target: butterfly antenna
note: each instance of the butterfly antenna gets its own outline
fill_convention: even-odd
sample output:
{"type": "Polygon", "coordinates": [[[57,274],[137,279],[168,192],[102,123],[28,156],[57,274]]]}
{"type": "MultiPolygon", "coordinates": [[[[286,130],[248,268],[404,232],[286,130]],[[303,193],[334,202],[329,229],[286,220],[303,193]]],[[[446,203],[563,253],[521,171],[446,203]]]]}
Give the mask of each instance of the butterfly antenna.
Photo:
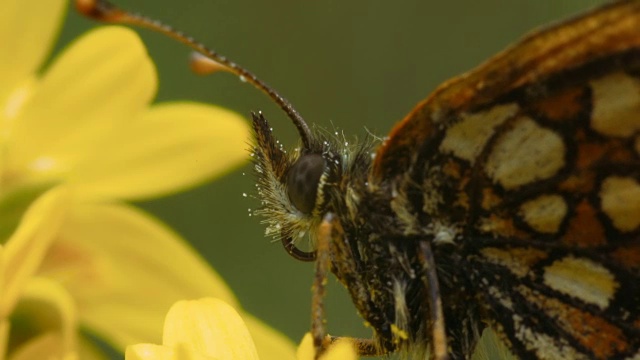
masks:
{"type": "Polygon", "coordinates": [[[192,70],[201,73],[209,73],[216,70],[222,70],[233,73],[263,92],[270,98],[284,111],[294,124],[297,129],[305,148],[309,148],[311,141],[311,132],[307,124],[295,108],[275,90],[259,79],[251,72],[215,51],[208,48],[191,37],[171,27],[153,19],[121,9],[105,0],[76,0],[75,4],[78,11],[85,16],[103,22],[117,24],[124,24],[146,28],[166,35],[188,46],[202,56],[192,58],[192,70]]]}

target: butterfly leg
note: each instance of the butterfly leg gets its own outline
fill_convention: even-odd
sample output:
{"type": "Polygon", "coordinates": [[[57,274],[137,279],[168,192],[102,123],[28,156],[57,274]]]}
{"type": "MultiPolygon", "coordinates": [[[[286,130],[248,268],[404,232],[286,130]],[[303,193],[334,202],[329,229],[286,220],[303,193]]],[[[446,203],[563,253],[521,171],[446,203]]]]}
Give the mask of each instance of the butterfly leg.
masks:
{"type": "Polygon", "coordinates": [[[418,259],[422,267],[422,279],[427,289],[427,294],[430,311],[431,330],[432,338],[433,359],[438,360],[448,360],[447,341],[445,326],[445,322],[437,275],[435,262],[431,248],[430,243],[426,241],[419,241],[418,259]]]}
{"type": "Polygon", "coordinates": [[[330,245],[332,229],[332,222],[333,216],[330,212],[324,218],[319,228],[316,247],[316,254],[315,273],[312,288],[311,330],[316,356],[317,359],[332,341],[326,334],[325,324],[324,301],[327,279],[331,267],[330,254],[330,245]]]}
{"type": "Polygon", "coordinates": [[[323,300],[325,296],[327,279],[331,268],[331,241],[333,236],[340,236],[340,228],[339,224],[334,224],[333,218],[333,214],[329,213],[324,218],[319,228],[316,247],[316,262],[315,274],[312,289],[312,322],[311,331],[316,354],[316,360],[326,350],[328,346],[337,341],[344,339],[352,343],[360,356],[380,356],[388,353],[384,350],[380,349],[375,340],[371,339],[367,339],[344,337],[337,337],[327,335],[323,300]]]}

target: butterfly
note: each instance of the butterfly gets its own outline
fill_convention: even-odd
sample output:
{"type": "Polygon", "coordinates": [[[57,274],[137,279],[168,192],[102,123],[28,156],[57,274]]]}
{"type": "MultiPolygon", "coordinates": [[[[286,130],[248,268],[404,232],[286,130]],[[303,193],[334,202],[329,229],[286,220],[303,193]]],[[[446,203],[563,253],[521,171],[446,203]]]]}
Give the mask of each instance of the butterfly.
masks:
{"type": "Polygon", "coordinates": [[[515,356],[524,359],[640,359],[640,1],[617,1],[529,35],[473,70],[444,83],[405,117],[382,142],[370,138],[354,147],[320,131],[312,131],[291,104],[247,70],[212,51],[158,23],[124,12],[103,1],[79,1],[81,11],[100,20],[146,26],[172,35],[206,56],[193,62],[238,74],[272,98],[289,116],[301,136],[301,147],[288,152],[281,147],[262,113],[253,114],[255,170],[267,233],[281,241],[288,253],[298,260],[315,262],[316,272],[313,280],[312,331],[316,347],[320,353],[334,340],[325,330],[323,299],[327,277],[332,272],[346,287],[358,311],[374,331],[373,339],[353,339],[361,355],[397,353],[439,359],[470,359],[484,328],[491,328],[515,356]],[[307,236],[313,247],[303,247],[307,236]]]}

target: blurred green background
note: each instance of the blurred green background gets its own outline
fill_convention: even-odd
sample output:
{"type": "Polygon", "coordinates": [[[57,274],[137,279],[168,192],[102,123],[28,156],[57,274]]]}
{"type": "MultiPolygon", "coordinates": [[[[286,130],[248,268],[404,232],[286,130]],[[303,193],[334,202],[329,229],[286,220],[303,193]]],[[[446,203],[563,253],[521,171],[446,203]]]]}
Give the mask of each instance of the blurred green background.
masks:
{"type": "MultiPolygon", "coordinates": [[[[343,130],[345,134],[362,137],[368,130],[382,136],[419,101],[444,80],[470,69],[535,27],[561,19],[603,1],[523,1],[491,0],[441,1],[407,0],[394,2],[377,0],[266,1],[254,0],[115,0],[118,5],[164,21],[186,32],[252,71],[288,98],[308,121],[326,128],[343,130]]],[[[210,183],[190,191],[139,205],[163,220],[188,240],[228,282],[246,309],[297,341],[309,329],[312,264],[298,262],[288,256],[280,245],[264,237],[264,228],[255,217],[248,217],[248,209],[258,207],[257,200],[241,196],[254,190],[251,168],[247,165],[210,183]]],[[[295,132],[283,114],[261,94],[231,75],[223,74],[202,78],[191,74],[186,65],[189,51],[173,41],[147,31],[140,32],[157,66],[160,82],[157,101],[185,99],[214,103],[234,110],[248,117],[250,110],[262,110],[273,125],[275,134],[287,145],[296,145],[295,132]]],[[[329,330],[335,335],[369,336],[346,293],[336,281],[331,279],[327,304],[329,330]]],[[[57,51],[80,33],[97,25],[72,13],[68,16],[57,51]]]]}

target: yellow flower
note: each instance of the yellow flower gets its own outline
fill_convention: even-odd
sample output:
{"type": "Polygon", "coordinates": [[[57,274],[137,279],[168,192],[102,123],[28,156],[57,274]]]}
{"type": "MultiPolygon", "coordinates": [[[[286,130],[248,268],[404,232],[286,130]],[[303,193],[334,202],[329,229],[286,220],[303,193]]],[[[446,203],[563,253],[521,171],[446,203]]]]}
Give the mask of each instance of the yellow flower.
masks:
{"type": "Polygon", "coordinates": [[[75,308],[67,292],[58,285],[33,276],[64,219],[68,195],[64,188],[59,188],[42,196],[30,206],[17,230],[0,250],[0,328],[0,358],[4,358],[7,347],[16,349],[11,354],[11,359],[30,359],[39,358],[43,354],[58,354],[60,358],[72,358],[76,355],[77,319],[75,308]],[[28,313],[41,320],[31,322],[25,321],[28,313]]]}
{"type": "MultiPolygon", "coordinates": [[[[320,357],[320,360],[353,360],[358,359],[353,345],[346,339],[344,340],[340,340],[336,343],[331,345],[325,354],[320,357]]],[[[314,360],[315,351],[311,334],[306,333],[297,351],[297,360],[314,360]]]]}
{"type": "MultiPolygon", "coordinates": [[[[179,301],[170,308],[165,320],[162,345],[148,344],[138,344],[127,347],[125,360],[201,360],[207,359],[230,360],[258,360],[259,356],[249,331],[238,313],[229,305],[222,300],[214,298],[204,298],[199,300],[185,301],[179,301]]],[[[321,360],[346,360],[357,359],[353,346],[345,342],[340,342],[328,350],[321,360]]],[[[298,360],[313,360],[314,351],[310,334],[306,334],[298,351],[298,360]]],[[[266,359],[280,359],[274,356],[266,359]]]]}
{"type": "MultiPolygon", "coordinates": [[[[178,299],[215,296],[240,309],[235,297],[218,275],[177,235],[147,214],[121,202],[156,197],[197,185],[238,165],[244,158],[248,126],[237,114],[214,106],[185,102],[151,105],[157,86],[155,69],[137,35],[122,27],[110,27],[90,32],[77,40],[58,56],[44,72],[39,71],[49,52],[67,6],[66,0],[0,0],[0,167],[0,349],[0,359],[32,359],[36,358],[75,359],[104,358],[87,340],[86,332],[121,350],[129,343],[160,342],[163,317],[169,307],[178,299]]],[[[241,311],[262,358],[293,359],[294,350],[288,339],[241,311]]]]}

